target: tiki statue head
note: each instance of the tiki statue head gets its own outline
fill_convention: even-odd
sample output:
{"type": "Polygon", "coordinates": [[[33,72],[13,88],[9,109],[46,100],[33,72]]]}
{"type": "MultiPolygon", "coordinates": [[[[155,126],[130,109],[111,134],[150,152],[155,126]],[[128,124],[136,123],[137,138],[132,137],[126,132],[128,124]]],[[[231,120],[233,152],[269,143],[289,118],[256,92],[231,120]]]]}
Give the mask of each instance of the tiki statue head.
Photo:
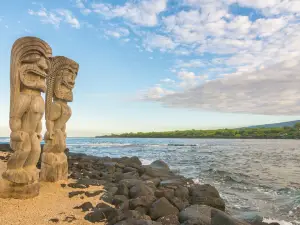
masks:
{"type": "Polygon", "coordinates": [[[78,63],[68,58],[61,56],[56,56],[58,57],[53,57],[51,61],[51,70],[49,76],[49,81],[48,85],[49,89],[53,93],[49,93],[53,96],[51,97],[62,100],[69,102],[73,101],[73,93],[72,91],[74,87],[79,67],[78,63]],[[51,89],[52,86],[52,91],[51,89]]]}
{"type": "Polygon", "coordinates": [[[11,98],[13,99],[17,98],[17,95],[24,89],[29,89],[36,90],[41,92],[45,92],[46,88],[46,79],[50,65],[49,58],[52,54],[52,50],[48,44],[44,41],[38,38],[34,37],[24,37],[15,41],[11,53],[11,71],[10,75],[11,83],[11,98]]]}

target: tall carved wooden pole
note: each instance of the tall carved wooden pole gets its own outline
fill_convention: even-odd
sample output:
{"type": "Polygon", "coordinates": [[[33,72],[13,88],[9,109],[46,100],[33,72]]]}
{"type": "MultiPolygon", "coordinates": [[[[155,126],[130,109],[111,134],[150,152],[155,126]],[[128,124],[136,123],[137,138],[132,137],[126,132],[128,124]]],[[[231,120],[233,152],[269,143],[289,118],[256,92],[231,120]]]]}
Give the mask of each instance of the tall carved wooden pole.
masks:
{"type": "Polygon", "coordinates": [[[51,59],[51,69],[47,81],[46,104],[46,123],[47,131],[45,135],[45,145],[43,151],[40,178],[42,181],[55,182],[61,180],[66,180],[68,175],[68,166],[67,157],[64,152],[66,148],[66,124],[71,116],[71,109],[67,103],[73,101],[73,90],[79,67],[77,63],[70,59],[62,56],[58,56],[51,59]]]}
{"type": "Polygon", "coordinates": [[[49,58],[53,54],[50,46],[44,41],[38,38],[32,37],[24,37],[17,40],[12,47],[11,56],[10,81],[10,118],[9,122],[11,131],[10,140],[10,146],[14,152],[8,161],[7,165],[7,169],[2,175],[3,179],[0,186],[0,197],[25,198],[33,197],[39,194],[38,171],[36,167],[41,151],[40,143],[42,139],[41,132],[42,128],[42,124],[41,120],[44,113],[44,101],[40,93],[46,91],[46,79],[49,68],[49,58]]]}

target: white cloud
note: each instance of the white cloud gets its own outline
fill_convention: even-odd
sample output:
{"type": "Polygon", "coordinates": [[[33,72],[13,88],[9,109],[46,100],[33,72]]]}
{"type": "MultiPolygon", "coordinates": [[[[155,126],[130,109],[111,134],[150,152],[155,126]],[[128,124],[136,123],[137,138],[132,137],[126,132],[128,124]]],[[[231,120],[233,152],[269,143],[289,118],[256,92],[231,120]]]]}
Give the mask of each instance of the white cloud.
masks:
{"type": "Polygon", "coordinates": [[[106,4],[102,3],[96,4],[92,4],[92,8],[94,12],[101,14],[106,17],[109,18],[121,17],[135,24],[146,26],[156,26],[158,23],[158,15],[166,9],[167,5],[167,0],[143,0],[137,3],[129,1],[122,5],[115,6],[111,4],[106,4]]]}
{"type": "Polygon", "coordinates": [[[161,82],[167,84],[175,84],[175,81],[169,78],[164,78],[166,79],[162,79],[161,82]]]}
{"type": "Polygon", "coordinates": [[[87,1],[88,0],[75,0],[75,4],[77,8],[79,8],[82,14],[87,15],[91,13],[92,11],[92,10],[86,7],[85,4],[87,1]]]}
{"type": "MultiPolygon", "coordinates": [[[[300,91],[299,87],[300,77],[298,74],[300,69],[300,58],[298,57],[292,61],[288,61],[274,65],[268,68],[240,75],[233,75],[229,77],[207,82],[194,88],[183,91],[185,92],[168,95],[155,99],[165,105],[171,107],[196,108],[200,109],[224,112],[239,113],[246,113],[270,115],[300,115],[300,91]]],[[[193,77],[193,73],[186,76],[193,77]]]]}
{"type": "Polygon", "coordinates": [[[64,17],[65,22],[71,25],[71,27],[73,27],[77,29],[81,28],[80,27],[80,24],[77,18],[73,16],[71,11],[63,9],[59,9],[58,11],[57,9],[57,13],[63,17],[64,17]]]}
{"type": "Polygon", "coordinates": [[[112,37],[119,38],[128,36],[130,33],[128,29],[120,27],[116,27],[118,28],[114,28],[106,30],[105,29],[105,34],[112,37]]]}
{"type": "Polygon", "coordinates": [[[77,18],[74,16],[73,15],[71,11],[64,9],[60,9],[53,11],[49,11],[45,8],[41,8],[40,10],[36,11],[29,9],[28,12],[31,15],[37,16],[41,18],[41,22],[47,24],[51,24],[55,26],[53,27],[59,28],[60,25],[62,21],[63,21],[71,25],[71,27],[78,29],[80,28],[80,24],[77,18]]]}
{"type": "Polygon", "coordinates": [[[150,88],[147,92],[143,94],[143,98],[146,99],[159,99],[164,96],[169,95],[174,93],[174,91],[165,89],[159,86],[155,86],[155,87],[150,88]]]}
{"type": "Polygon", "coordinates": [[[204,78],[203,76],[198,76],[193,72],[184,71],[180,71],[179,73],[178,71],[177,77],[178,77],[180,81],[179,86],[185,89],[193,88],[194,87],[198,85],[204,78]]]}
{"type": "Polygon", "coordinates": [[[33,15],[41,17],[41,22],[47,24],[51,24],[55,26],[57,28],[59,27],[61,22],[62,18],[54,13],[46,11],[48,10],[44,8],[41,8],[41,9],[37,11],[34,11],[30,9],[29,8],[28,13],[31,15],[33,15]]]}
{"type": "Polygon", "coordinates": [[[174,43],[172,39],[166,36],[155,34],[148,34],[148,35],[144,40],[144,46],[147,50],[151,51],[156,48],[161,50],[162,51],[166,51],[171,49],[171,50],[175,48],[177,44],[175,43],[174,43]]]}
{"type": "Polygon", "coordinates": [[[188,61],[178,60],[175,64],[175,68],[198,68],[207,66],[207,62],[206,62],[202,59],[193,59],[188,61]]]}
{"type": "Polygon", "coordinates": [[[279,31],[287,25],[288,23],[287,19],[283,18],[285,17],[280,17],[280,18],[262,19],[257,19],[253,25],[252,29],[257,32],[258,36],[263,37],[265,37],[273,35],[274,33],[279,31]]]}

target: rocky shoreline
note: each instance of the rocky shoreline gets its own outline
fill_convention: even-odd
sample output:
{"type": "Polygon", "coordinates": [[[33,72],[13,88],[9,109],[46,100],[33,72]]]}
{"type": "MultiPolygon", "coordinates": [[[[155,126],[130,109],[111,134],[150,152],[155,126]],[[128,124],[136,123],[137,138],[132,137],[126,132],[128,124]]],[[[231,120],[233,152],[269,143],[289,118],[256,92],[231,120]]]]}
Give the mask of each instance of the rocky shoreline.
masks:
{"type": "MultiPolygon", "coordinates": [[[[98,157],[81,154],[70,153],[67,151],[69,167],[69,178],[74,181],[67,184],[62,184],[60,188],[71,187],[74,191],[69,192],[69,198],[76,196],[94,197],[99,195],[99,203],[95,205],[88,201],[75,207],[79,210],[86,212],[84,219],[92,223],[105,222],[109,225],[250,225],[267,225],[260,219],[249,221],[239,220],[226,213],[225,201],[221,198],[216,188],[208,184],[196,184],[190,179],[186,178],[171,171],[169,167],[165,162],[158,160],[148,165],[142,165],[141,161],[136,157],[111,158],[107,157],[98,157]],[[83,190],[91,186],[103,186],[104,190],[91,192],[83,190]]],[[[0,151],[10,151],[9,145],[0,145],[0,151]]],[[[54,223],[58,222],[55,217],[51,221],[54,223]]],[[[6,161],[8,158],[1,158],[0,160],[6,161]]],[[[272,225],[277,225],[277,223],[272,223],[272,225]]]]}

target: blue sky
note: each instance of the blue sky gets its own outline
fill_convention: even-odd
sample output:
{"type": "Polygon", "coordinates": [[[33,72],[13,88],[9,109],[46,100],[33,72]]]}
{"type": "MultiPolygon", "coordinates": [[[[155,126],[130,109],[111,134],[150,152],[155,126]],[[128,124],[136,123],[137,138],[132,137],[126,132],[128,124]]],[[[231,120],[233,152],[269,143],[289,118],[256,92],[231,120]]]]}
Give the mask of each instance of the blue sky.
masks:
{"type": "Polygon", "coordinates": [[[74,101],[71,105],[74,114],[67,125],[69,136],[87,136],[115,132],[155,131],[181,129],[203,129],[233,127],[300,119],[299,63],[300,51],[300,2],[289,0],[272,0],[268,1],[254,0],[102,0],[65,0],[41,1],[14,0],[3,2],[0,11],[0,136],[8,136],[9,83],[10,50],[14,41],[21,36],[36,36],[48,42],[53,50],[53,55],[64,55],[80,63],[80,68],[74,91],[74,101]]]}

